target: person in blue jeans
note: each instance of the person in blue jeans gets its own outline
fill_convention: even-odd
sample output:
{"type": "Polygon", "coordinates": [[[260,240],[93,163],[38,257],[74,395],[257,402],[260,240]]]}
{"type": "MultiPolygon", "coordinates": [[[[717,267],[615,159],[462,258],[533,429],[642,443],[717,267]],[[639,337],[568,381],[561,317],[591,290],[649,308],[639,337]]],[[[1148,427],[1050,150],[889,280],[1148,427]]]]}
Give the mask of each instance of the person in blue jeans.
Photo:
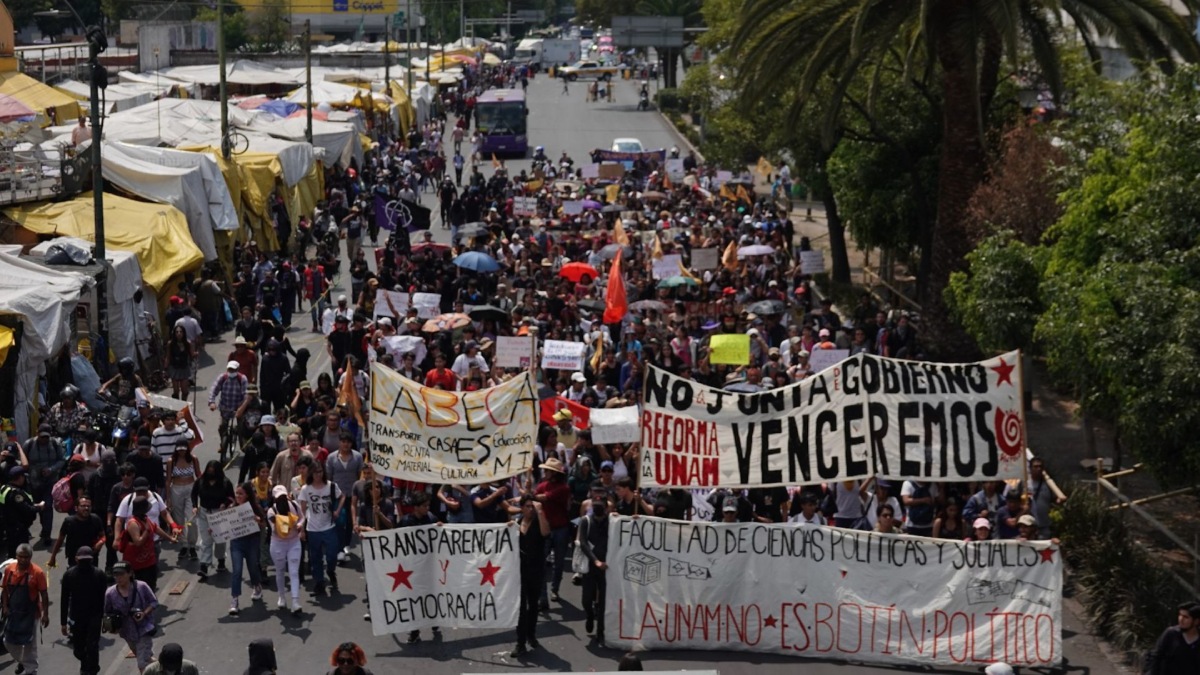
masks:
{"type": "Polygon", "coordinates": [[[261,528],[266,521],[264,513],[254,498],[255,491],[252,482],[247,482],[235,487],[235,509],[244,504],[249,504],[252,510],[259,529],[251,533],[232,539],[229,543],[229,549],[232,566],[231,595],[231,605],[228,612],[230,616],[239,616],[239,600],[242,590],[243,568],[247,568],[250,582],[253,588],[252,602],[262,601],[262,583],[260,569],[260,551],[262,535],[261,528]]]}
{"type": "Polygon", "coordinates": [[[336,573],[337,555],[339,551],[339,540],[336,525],[336,516],[345,506],[345,495],[336,484],[329,481],[326,476],[326,467],[320,463],[314,463],[307,476],[305,486],[300,490],[299,503],[307,524],[300,537],[306,541],[314,582],[314,595],[324,596],[326,591],[325,576],[328,567],[330,589],[336,593],[338,589],[336,573]]]}

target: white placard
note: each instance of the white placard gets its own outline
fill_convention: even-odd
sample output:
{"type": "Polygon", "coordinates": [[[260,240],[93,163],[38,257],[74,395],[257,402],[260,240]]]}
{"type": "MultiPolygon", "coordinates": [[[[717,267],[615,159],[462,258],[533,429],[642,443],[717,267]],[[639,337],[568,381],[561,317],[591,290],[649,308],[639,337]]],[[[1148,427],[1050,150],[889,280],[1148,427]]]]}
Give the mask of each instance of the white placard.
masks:
{"type": "Polygon", "coordinates": [[[418,293],[412,294],[412,305],[417,308],[419,317],[423,319],[431,319],[441,314],[440,308],[441,298],[441,294],[429,293],[418,293]]]}
{"type": "Polygon", "coordinates": [[[733,175],[731,171],[722,170],[718,170],[715,177],[713,184],[715,187],[719,187],[733,180],[733,175]]]}
{"type": "Polygon", "coordinates": [[[226,543],[234,539],[259,532],[261,527],[255,519],[255,514],[252,507],[248,502],[235,507],[208,514],[208,522],[212,532],[213,538],[216,543],[226,543]]]}
{"type": "Polygon", "coordinates": [[[700,271],[717,269],[719,267],[721,251],[717,248],[695,248],[691,250],[691,268],[700,271]]]}
{"type": "Polygon", "coordinates": [[[585,164],[580,167],[580,177],[584,179],[595,179],[599,178],[599,164],[595,163],[588,163],[590,164],[585,164]]]}
{"type": "Polygon", "coordinates": [[[533,337],[513,337],[499,336],[496,342],[495,365],[499,367],[510,368],[527,369],[531,363],[533,346],[533,337]]]}
{"type": "Polygon", "coordinates": [[[1004,662],[1014,666],[1048,668],[1062,663],[1062,552],[1053,542],[1004,541],[964,542],[791,524],[685,522],[646,517],[613,517],[609,520],[605,638],[622,649],[731,650],[880,664],[935,667],[1004,662]]]}
{"type": "Polygon", "coordinates": [[[563,215],[580,215],[583,211],[583,200],[567,200],[562,202],[563,215]]]}
{"type": "Polygon", "coordinates": [[[393,317],[396,326],[405,319],[409,305],[409,293],[377,289],[374,305],[374,320],[383,317],[393,317]]]}
{"type": "Polygon", "coordinates": [[[632,443],[640,440],[640,424],[639,409],[636,405],[617,408],[596,408],[590,411],[590,422],[593,442],[597,444],[622,443],[632,443]]]}
{"type": "Polygon", "coordinates": [[[664,254],[662,258],[653,260],[653,279],[660,280],[681,275],[682,254],[664,254]]]}
{"type": "Polygon", "coordinates": [[[821,274],[825,272],[825,263],[822,250],[799,251],[801,273],[807,275],[821,274]]]}
{"type": "Polygon", "coordinates": [[[517,216],[533,216],[537,214],[538,201],[536,197],[513,197],[513,213],[517,216]]]}
{"type": "Polygon", "coordinates": [[[511,522],[506,524],[431,525],[362,534],[362,551],[373,635],[379,636],[416,630],[428,627],[486,629],[510,628],[515,625],[520,602],[520,568],[517,525],[511,522]]]}
{"type": "Polygon", "coordinates": [[[814,373],[820,372],[841,362],[849,357],[849,350],[835,349],[814,349],[810,352],[809,361],[809,366],[814,373]]]}
{"type": "Polygon", "coordinates": [[[666,159],[665,166],[668,177],[673,181],[682,181],[686,175],[686,171],[684,167],[684,161],[681,157],[680,159],[666,159]]]}
{"type": "Polygon", "coordinates": [[[575,372],[583,371],[583,355],[585,347],[584,343],[579,342],[552,340],[546,340],[543,344],[543,353],[541,367],[547,369],[565,370],[575,372]]]}

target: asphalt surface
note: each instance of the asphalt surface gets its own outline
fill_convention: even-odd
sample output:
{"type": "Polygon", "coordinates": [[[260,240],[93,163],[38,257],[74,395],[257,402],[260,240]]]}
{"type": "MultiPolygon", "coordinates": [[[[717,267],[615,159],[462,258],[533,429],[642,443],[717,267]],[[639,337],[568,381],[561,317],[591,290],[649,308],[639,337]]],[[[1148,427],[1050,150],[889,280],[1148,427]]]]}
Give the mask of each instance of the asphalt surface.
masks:
{"type": "MultiPolygon", "coordinates": [[[[241,616],[228,617],[230,575],[213,575],[204,583],[197,582],[195,561],[178,568],[176,550],[168,544],[159,585],[160,615],[156,649],[166,642],[179,642],[204,673],[237,674],[247,666],[246,646],[252,638],[273,638],[282,675],[327,673],[330,652],[338,643],[352,639],[362,645],[374,673],[419,673],[423,674],[614,671],[622,651],[594,645],[585,633],[579,588],[564,582],[563,600],[541,616],[538,633],[542,648],[520,661],[509,657],[515,638],[513,631],[444,630],[442,636],[409,646],[403,635],[375,638],[364,619],[366,594],[357,556],[340,572],[341,595],[316,599],[307,592],[302,593],[303,614],[299,619],[275,609],[274,582],[267,584],[263,603],[249,603],[250,589],[243,590],[241,616]]],[[[578,164],[586,163],[589,150],[609,147],[614,137],[638,137],[646,148],[687,147],[657,112],[637,112],[636,81],[618,81],[615,102],[586,103],[586,83],[572,83],[566,96],[559,82],[540,75],[529,85],[529,145],[545,145],[547,155],[556,161],[564,149],[578,164]]],[[[723,673],[812,673],[817,675],[899,671],[892,669],[734,652],[666,651],[641,654],[648,670],[716,669],[723,673]]],[[[1076,671],[1103,675],[1125,672],[1110,663],[1073,613],[1064,608],[1064,654],[1076,671]]],[[[197,382],[206,389],[198,392],[196,413],[208,439],[198,450],[201,465],[216,455],[216,427],[220,419],[204,405],[207,387],[220,373],[233,339],[208,345],[197,382]]],[[[78,664],[58,629],[58,581],[64,570],[60,565],[51,575],[52,621],[40,644],[41,673],[54,675],[78,672],[78,664]]],[[[295,348],[307,347],[313,355],[309,373],[326,371],[329,362],[320,336],[308,331],[309,320],[299,315],[289,336],[295,348]]],[[[102,641],[101,665],[104,675],[137,672],[124,644],[107,638],[102,641]]],[[[0,657],[0,673],[13,673],[15,665],[6,655],[0,657]]],[[[528,159],[506,161],[511,173],[530,166],[528,159]]],[[[435,240],[448,243],[449,233],[434,224],[435,240]]],[[[348,291],[350,282],[345,274],[331,294],[348,291]]],[[[34,560],[43,567],[49,554],[38,548],[34,560]]],[[[437,212],[434,196],[426,193],[423,201],[437,212]]],[[[490,164],[485,161],[481,170],[490,175],[490,164]]]]}

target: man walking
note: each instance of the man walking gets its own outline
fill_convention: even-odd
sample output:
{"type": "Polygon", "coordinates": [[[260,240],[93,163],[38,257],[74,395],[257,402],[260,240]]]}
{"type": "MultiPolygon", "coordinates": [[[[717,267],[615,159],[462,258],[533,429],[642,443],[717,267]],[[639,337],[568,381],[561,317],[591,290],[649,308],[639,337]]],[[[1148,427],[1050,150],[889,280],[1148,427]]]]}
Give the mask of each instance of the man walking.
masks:
{"type": "Polygon", "coordinates": [[[1151,663],[1147,672],[1151,675],[1193,675],[1200,671],[1200,603],[1185,603],[1178,607],[1178,625],[1167,628],[1160,637],[1150,657],[1151,663]]]}
{"type": "Polygon", "coordinates": [[[32,547],[27,543],[21,543],[16,550],[16,564],[6,568],[0,580],[0,611],[6,619],[3,637],[4,646],[18,665],[15,672],[19,675],[36,675],[38,668],[37,639],[37,624],[40,620],[43,629],[49,624],[47,577],[41,568],[32,563],[32,547]]]}
{"type": "Polygon", "coordinates": [[[89,546],[82,546],[75,553],[75,565],[66,571],[61,582],[60,605],[60,618],[62,635],[72,637],[74,657],[80,662],[80,675],[95,675],[100,672],[99,655],[104,597],[107,586],[106,574],[94,565],[94,550],[89,546]]]}

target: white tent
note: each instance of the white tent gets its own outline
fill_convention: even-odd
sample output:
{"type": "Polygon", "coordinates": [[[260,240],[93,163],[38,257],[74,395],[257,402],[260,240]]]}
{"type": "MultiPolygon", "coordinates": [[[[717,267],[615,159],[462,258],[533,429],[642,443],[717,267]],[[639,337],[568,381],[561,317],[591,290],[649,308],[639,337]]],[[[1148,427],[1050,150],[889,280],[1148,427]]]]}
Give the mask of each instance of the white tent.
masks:
{"type": "Polygon", "coordinates": [[[70,325],[83,288],[90,282],[83,274],[57,272],[7,253],[0,253],[0,314],[19,316],[23,326],[15,380],[14,415],[15,428],[20,438],[27,438],[32,431],[30,424],[30,413],[38,404],[38,375],[47,360],[68,345],[71,335],[70,325]]]}
{"type": "MultiPolygon", "coordinates": [[[[163,91],[168,89],[170,84],[159,86],[131,82],[126,84],[112,83],[102,91],[103,111],[107,114],[129,109],[151,102],[163,91]]],[[[90,105],[90,89],[87,83],[74,80],[66,80],[55,85],[56,88],[80,100],[80,105],[86,108],[90,105]]]]}
{"type": "MultiPolygon", "coordinates": [[[[363,158],[363,152],[354,125],[344,122],[337,122],[313,119],[312,145],[322,150],[326,163],[339,163],[343,166],[350,166],[351,159],[355,159],[361,165],[363,158]]],[[[266,111],[253,111],[254,113],[244,128],[288,140],[303,142],[306,135],[306,119],[302,117],[281,118],[266,111]]]]}
{"type": "Polygon", "coordinates": [[[203,182],[206,199],[206,215],[213,230],[236,230],[239,226],[238,215],[229,190],[216,159],[208,154],[119,143],[105,145],[114,145],[127,155],[149,163],[165,167],[196,169],[200,172],[203,182]]]}
{"type": "MultiPolygon", "coordinates": [[[[238,60],[226,65],[226,82],[230,84],[249,85],[297,85],[302,83],[303,79],[297,79],[287,71],[269,65],[251,61],[238,60]]],[[[218,65],[201,65],[197,66],[182,66],[162,69],[161,75],[185,82],[207,85],[218,85],[220,80],[220,70],[218,65]]]]}

